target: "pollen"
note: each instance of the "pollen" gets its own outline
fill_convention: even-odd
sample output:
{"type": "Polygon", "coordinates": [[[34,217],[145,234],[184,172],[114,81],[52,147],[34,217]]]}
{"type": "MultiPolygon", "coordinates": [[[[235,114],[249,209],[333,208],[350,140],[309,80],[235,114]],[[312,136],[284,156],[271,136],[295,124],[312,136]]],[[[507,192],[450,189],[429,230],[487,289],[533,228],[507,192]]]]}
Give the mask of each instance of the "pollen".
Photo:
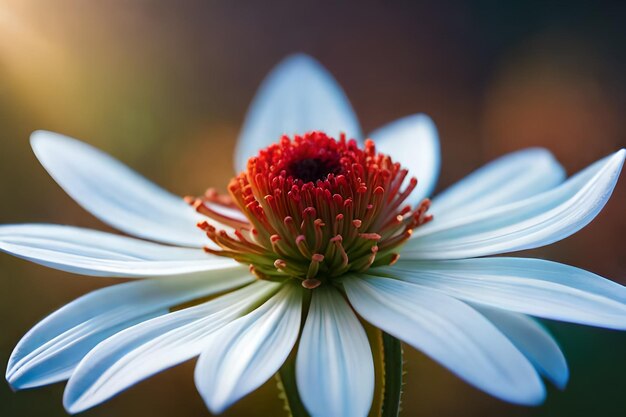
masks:
{"type": "Polygon", "coordinates": [[[301,136],[289,137],[283,136],[279,142],[264,149],[256,156],[249,159],[246,170],[231,180],[228,187],[229,197],[210,190],[202,197],[186,199],[196,210],[209,218],[198,225],[219,248],[205,247],[206,252],[231,258],[248,265],[252,273],[260,279],[279,281],[290,279],[300,280],[304,288],[313,289],[349,272],[362,272],[371,267],[394,264],[399,258],[398,250],[415,228],[433,219],[427,212],[430,202],[426,199],[415,207],[405,204],[406,199],[417,185],[417,179],[408,176],[408,171],[388,156],[377,152],[373,141],[367,140],[361,149],[355,140],[347,140],[344,134],[337,141],[318,130],[301,136]],[[238,209],[244,214],[241,218],[228,215],[225,210],[216,210],[218,206],[238,209]],[[226,225],[226,229],[219,229],[216,225],[226,225]]]}

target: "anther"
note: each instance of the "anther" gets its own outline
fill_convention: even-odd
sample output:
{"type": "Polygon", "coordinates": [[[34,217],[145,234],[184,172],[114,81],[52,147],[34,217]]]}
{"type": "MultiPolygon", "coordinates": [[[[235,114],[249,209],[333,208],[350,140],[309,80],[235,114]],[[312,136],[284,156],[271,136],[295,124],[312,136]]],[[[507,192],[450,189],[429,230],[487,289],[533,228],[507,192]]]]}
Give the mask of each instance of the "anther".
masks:
{"type": "Polygon", "coordinates": [[[321,281],[317,279],[313,278],[308,278],[302,281],[302,285],[304,288],[312,290],[320,286],[321,285],[321,281]]]}
{"type": "Polygon", "coordinates": [[[409,238],[413,229],[431,220],[432,216],[426,213],[430,203],[426,199],[412,209],[405,200],[417,185],[416,178],[408,178],[408,171],[388,156],[376,153],[374,142],[367,140],[364,148],[359,148],[355,140],[347,140],[343,134],[337,141],[320,132],[311,132],[301,136],[281,137],[278,143],[260,151],[258,155],[249,159],[246,170],[230,181],[228,188],[230,196],[221,196],[211,188],[201,198],[186,197],[185,201],[210,219],[197,224],[219,248],[205,248],[208,253],[230,257],[240,262],[252,265],[251,272],[260,279],[279,280],[294,278],[300,280],[305,288],[315,288],[322,283],[321,275],[326,280],[351,271],[363,271],[373,265],[392,264],[398,260],[396,249],[409,238]],[[236,207],[244,214],[248,222],[219,207],[236,207]],[[231,226],[227,234],[222,225],[231,226]]]}

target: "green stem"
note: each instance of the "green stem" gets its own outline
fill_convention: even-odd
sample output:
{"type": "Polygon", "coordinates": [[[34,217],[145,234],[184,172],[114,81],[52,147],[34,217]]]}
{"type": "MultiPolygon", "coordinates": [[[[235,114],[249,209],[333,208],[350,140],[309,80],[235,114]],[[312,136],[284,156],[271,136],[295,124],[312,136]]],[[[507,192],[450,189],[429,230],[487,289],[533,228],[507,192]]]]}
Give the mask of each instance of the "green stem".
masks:
{"type": "Polygon", "coordinates": [[[280,397],[285,401],[285,409],[290,417],[310,417],[303,405],[297,389],[295,373],[295,349],[285,362],[276,375],[278,382],[278,387],[281,392],[280,397]]]}
{"type": "MultiPolygon", "coordinates": [[[[368,335],[373,346],[380,346],[380,353],[376,360],[381,366],[377,370],[377,374],[382,376],[382,383],[380,388],[383,392],[381,401],[373,405],[372,414],[380,404],[380,417],[398,417],[400,409],[403,373],[403,355],[401,343],[398,339],[379,330],[367,325],[368,335]]],[[[295,348],[276,375],[280,392],[280,397],[285,403],[285,409],[290,417],[310,417],[301,400],[297,388],[295,374],[295,348]]]]}
{"type": "Polygon", "coordinates": [[[381,417],[396,417],[399,415],[402,390],[403,364],[403,356],[401,342],[392,336],[382,332],[382,341],[384,368],[384,392],[381,413],[381,417]]]}

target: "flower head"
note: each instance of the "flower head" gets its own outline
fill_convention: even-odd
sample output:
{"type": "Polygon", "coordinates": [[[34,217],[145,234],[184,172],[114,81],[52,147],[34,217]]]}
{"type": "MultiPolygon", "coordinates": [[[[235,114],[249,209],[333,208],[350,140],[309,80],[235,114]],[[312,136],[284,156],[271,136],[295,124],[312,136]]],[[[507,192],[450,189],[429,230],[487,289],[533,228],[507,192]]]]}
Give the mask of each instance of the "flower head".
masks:
{"type": "Polygon", "coordinates": [[[398,339],[420,350],[469,383],[498,398],[518,404],[538,404],[546,397],[542,376],[562,389],[568,381],[568,368],[561,350],[548,332],[530,316],[626,330],[626,288],[582,269],[544,260],[492,255],[540,247],[565,238],[588,224],[608,201],[622,168],[626,151],[621,149],[566,180],[563,168],[545,149],[522,150],[493,161],[429,201],[439,170],[439,147],[433,122],[424,114],[400,119],[368,135],[373,141],[361,141],[360,128],[346,97],[327,71],[309,57],[300,55],[289,58],[272,72],[255,99],[244,124],[235,159],[238,173],[228,186],[229,196],[210,190],[203,197],[182,199],[166,192],[111,157],[79,141],[49,132],[34,132],[31,143],[38,158],[53,177],[78,203],[108,224],[140,239],[68,226],[33,224],[0,226],[0,250],[54,268],[86,275],[144,278],[94,291],[68,304],[36,325],[18,344],[9,360],[6,378],[16,390],[67,380],[63,404],[71,414],[93,407],[147,377],[198,355],[195,383],[208,407],[218,414],[277,373],[293,372],[287,380],[311,416],[365,417],[374,399],[374,358],[362,320],[380,330],[383,350],[397,359],[385,362],[385,375],[402,375],[386,366],[402,363],[398,339]]]}
{"type": "Polygon", "coordinates": [[[377,153],[373,141],[365,141],[365,149],[360,149],[355,140],[346,140],[344,135],[338,141],[317,130],[291,139],[284,135],[280,141],[262,150],[248,161],[247,169],[232,180],[228,188],[234,206],[239,208],[248,221],[226,217],[210,208],[209,204],[217,200],[211,192],[205,198],[187,199],[199,212],[234,228],[233,236],[215,227],[207,219],[198,225],[220,249],[206,247],[206,251],[215,255],[226,256],[249,265],[251,272],[261,279],[278,280],[293,278],[300,280],[305,288],[315,288],[322,283],[350,272],[363,272],[373,266],[394,264],[399,256],[399,248],[411,235],[414,228],[429,221],[432,217],[426,214],[429,203],[426,199],[415,208],[403,203],[417,185],[417,178],[407,179],[408,170],[393,162],[389,156],[377,153]]]}

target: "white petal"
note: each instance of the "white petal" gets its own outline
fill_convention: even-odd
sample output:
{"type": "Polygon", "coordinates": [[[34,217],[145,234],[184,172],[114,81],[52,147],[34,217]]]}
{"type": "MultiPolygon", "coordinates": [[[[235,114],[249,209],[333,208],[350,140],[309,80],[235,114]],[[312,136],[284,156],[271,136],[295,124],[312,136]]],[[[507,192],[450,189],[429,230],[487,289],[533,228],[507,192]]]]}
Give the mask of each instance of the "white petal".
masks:
{"type": "Polygon", "coordinates": [[[426,114],[417,114],[402,118],[380,128],[368,136],[375,141],[377,150],[390,156],[409,170],[409,176],[418,178],[418,185],[406,202],[413,204],[419,203],[423,198],[431,196],[436,184],[439,174],[441,161],[439,141],[436,127],[432,120],[426,114]]]}
{"type": "Polygon", "coordinates": [[[374,369],[371,349],[365,332],[359,321],[339,292],[333,288],[321,287],[313,291],[310,308],[299,346],[296,362],[296,375],[298,389],[303,402],[312,417],[367,417],[372,402],[374,389],[374,369]]]}
{"type": "Polygon", "coordinates": [[[247,315],[233,322],[212,335],[208,341],[196,365],[195,376],[196,385],[208,408],[215,414],[220,413],[241,398],[257,388],[275,374],[286,359],[296,342],[300,326],[302,302],[302,289],[299,285],[286,284],[283,289],[260,307],[247,315]]]}
{"type": "Polygon", "coordinates": [[[548,190],[562,183],[566,175],[563,168],[548,150],[540,148],[529,148],[508,154],[495,160],[480,168],[447,189],[433,199],[430,212],[434,214],[438,220],[445,217],[477,212],[524,199],[548,190]]]}
{"type": "Polygon", "coordinates": [[[470,215],[435,220],[415,230],[413,237],[405,246],[403,253],[405,259],[455,259],[482,256],[534,248],[546,245],[561,240],[583,228],[599,213],[609,199],[619,176],[626,153],[626,149],[620,151],[593,164],[557,187],[533,197],[520,201],[470,215]]]}
{"type": "Polygon", "coordinates": [[[564,390],[569,377],[569,372],[565,357],[554,339],[542,325],[532,318],[523,314],[477,305],[473,305],[477,310],[489,320],[512,341],[515,346],[531,361],[536,368],[559,388],[564,390]]]}
{"type": "Polygon", "coordinates": [[[112,157],[89,145],[63,135],[45,131],[36,131],[31,136],[31,144],[37,157],[44,167],[63,189],[84,208],[101,220],[120,230],[136,236],[166,243],[196,247],[200,247],[206,244],[206,236],[196,227],[197,221],[204,219],[181,198],[169,193],[143,177],[112,157]]]}
{"type": "Polygon", "coordinates": [[[304,134],[309,131],[320,130],[336,138],[342,131],[350,138],[360,139],[361,134],[357,118],[345,94],[329,72],[314,59],[304,54],[297,54],[287,58],[277,65],[263,82],[250,107],[240,134],[235,155],[235,167],[238,172],[246,168],[247,160],[272,143],[279,141],[282,135],[304,134]]]}
{"type": "Polygon", "coordinates": [[[31,329],[20,341],[14,350],[9,361],[6,377],[13,388],[18,389],[33,387],[67,379],[83,356],[101,341],[118,332],[135,324],[167,313],[169,308],[187,301],[246,284],[253,279],[244,267],[239,269],[210,275],[192,275],[181,277],[152,279],[120,284],[94,291],[66,305],[43,320],[31,329]]]}
{"type": "Polygon", "coordinates": [[[252,305],[276,290],[277,284],[262,282],[256,282],[242,289],[208,302],[161,316],[129,328],[102,342],[85,356],[68,382],[64,396],[64,407],[71,413],[81,412],[111,398],[132,385],[154,374],[194,357],[202,351],[210,334],[241,315],[252,305]]]}
{"type": "Polygon", "coordinates": [[[433,262],[421,262],[401,261],[384,271],[406,281],[442,291],[451,296],[471,302],[551,319],[617,329],[626,329],[626,287],[581,269],[553,262],[536,259],[495,257],[475,259],[433,262]]]}
{"type": "Polygon", "coordinates": [[[344,284],[349,301],[358,313],[369,322],[420,350],[469,383],[496,397],[510,402],[529,405],[539,403],[544,399],[545,389],[535,369],[504,335],[480,314],[466,304],[433,290],[394,279],[366,277],[345,279],[344,284]]]}
{"type": "Polygon", "coordinates": [[[0,225],[0,250],[45,266],[69,272],[95,276],[138,277],[176,275],[236,267],[237,263],[233,260],[208,254],[200,249],[186,248],[167,246],[136,239],[93,230],[67,226],[44,224],[24,224],[20,225],[0,225]]]}

